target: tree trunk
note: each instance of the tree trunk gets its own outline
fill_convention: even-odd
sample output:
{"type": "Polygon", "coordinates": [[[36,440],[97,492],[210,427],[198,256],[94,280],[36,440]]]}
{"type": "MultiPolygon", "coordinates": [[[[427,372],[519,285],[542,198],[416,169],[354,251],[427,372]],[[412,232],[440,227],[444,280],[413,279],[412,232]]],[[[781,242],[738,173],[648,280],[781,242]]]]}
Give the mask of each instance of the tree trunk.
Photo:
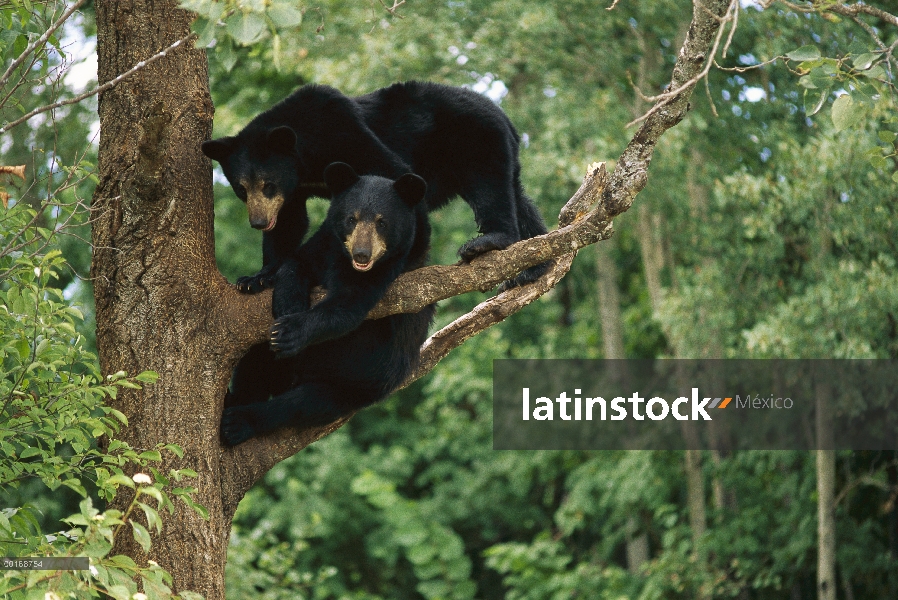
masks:
{"type": "Polygon", "coordinates": [[[836,543],[835,520],[835,490],[836,468],[835,453],[833,449],[833,437],[830,402],[830,389],[826,383],[815,384],[816,406],[816,433],[819,450],[816,451],[817,490],[818,496],[818,569],[817,582],[818,600],[836,600],[836,543]]]}
{"type": "MultiPolygon", "coordinates": [[[[119,438],[143,450],[161,443],[176,443],[186,451],[183,459],[165,463],[162,469],[191,467],[198,473],[196,501],[209,509],[208,522],[181,504],[173,516],[166,516],[163,534],[152,541],[151,557],[173,575],[175,590],[194,590],[213,600],[224,597],[224,569],[231,519],[239,499],[271,465],[324,434],[323,429],[303,433],[287,449],[258,439],[231,450],[220,446],[218,434],[223,397],[235,362],[266,330],[270,321],[270,294],[242,296],[218,272],[214,257],[211,163],[200,153],[200,143],[210,137],[213,109],[208,88],[206,52],[182,46],[105,93],[100,97],[99,183],[94,193],[93,258],[99,358],[103,372],[155,370],[160,376],[158,382],[141,390],[122,390],[114,405],[127,415],[130,424],[121,430],[119,438]]],[[[102,84],[189,34],[192,17],[173,1],[97,0],[98,79],[102,84]]],[[[128,535],[117,538],[114,553],[127,554],[142,564],[148,558],[128,535]]],[[[124,491],[117,502],[126,503],[132,498],[124,491]]]]}
{"type": "Polygon", "coordinates": [[[600,319],[604,353],[605,359],[625,359],[623,336],[623,327],[620,303],[620,294],[617,281],[617,269],[611,256],[612,245],[615,241],[611,240],[596,246],[597,290],[598,294],[600,319]]]}

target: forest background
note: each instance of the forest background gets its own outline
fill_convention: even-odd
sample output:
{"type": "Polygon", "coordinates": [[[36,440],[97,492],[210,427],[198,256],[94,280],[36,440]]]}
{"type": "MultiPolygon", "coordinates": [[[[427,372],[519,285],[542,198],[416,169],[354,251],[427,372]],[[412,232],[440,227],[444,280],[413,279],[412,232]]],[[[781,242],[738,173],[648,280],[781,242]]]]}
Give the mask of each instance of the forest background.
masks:
{"type": "MultiPolygon", "coordinates": [[[[583,250],[553,292],[453,351],[433,372],[273,469],[244,499],[234,519],[226,572],[228,598],[667,598],[682,597],[811,598],[818,594],[820,455],[806,452],[499,452],[491,449],[493,358],[898,358],[898,311],[895,59],[898,25],[883,19],[805,12],[783,2],[767,7],[743,2],[734,34],[693,96],[689,116],[662,138],[635,208],[615,220],[615,236],[583,250]]],[[[299,11],[290,3],[258,3],[219,22],[209,1],[184,2],[206,18],[195,26],[209,58],[216,136],[235,134],[247,121],[304,82],[325,83],[353,96],[402,80],[423,79],[471,87],[500,103],[522,135],[522,179],[549,224],[578,186],[589,163],[619,157],[651,95],[662,93],[691,18],[689,6],[678,2],[620,3],[609,11],[591,2],[535,3],[518,0],[382,3],[324,1],[299,11]]],[[[0,180],[10,198],[0,226],[0,290],[8,319],[25,286],[77,330],[78,373],[96,374],[87,201],[93,193],[98,135],[95,96],[31,118],[0,136],[0,165],[26,165],[24,182],[0,180]],[[37,207],[52,202],[36,222],[16,208],[37,207]],[[25,248],[14,243],[21,226],[35,229],[25,248]]],[[[833,545],[839,598],[898,597],[898,457],[894,452],[834,452],[833,545]]],[[[93,6],[86,2],[58,33],[38,78],[4,93],[0,125],[35,107],[73,97],[96,84],[86,79],[95,33],[93,6]]],[[[85,495],[101,506],[105,481],[58,486],[45,474],[8,467],[0,506],[28,507],[30,533],[58,531],[61,518],[84,510],[85,495]]],[[[229,281],[259,269],[261,235],[249,228],[244,208],[216,169],[215,235],[217,264],[229,281]]],[[[26,3],[0,1],[4,66],[63,9],[62,3],[26,3]]],[[[452,264],[458,247],[475,233],[470,208],[458,201],[433,215],[433,263],[452,264]]],[[[4,324],[4,378],[11,398],[17,379],[12,364],[38,348],[18,348],[13,318],[4,324]]],[[[440,302],[436,327],[447,323],[489,296],[475,292],[440,302]]],[[[91,445],[84,439],[57,446],[65,460],[91,445]]],[[[327,202],[311,202],[313,226],[323,218],[327,202]]],[[[96,405],[84,414],[116,416],[96,405]]],[[[6,402],[0,420],[15,419],[6,402]]],[[[11,451],[9,461],[29,458],[11,451]]]]}

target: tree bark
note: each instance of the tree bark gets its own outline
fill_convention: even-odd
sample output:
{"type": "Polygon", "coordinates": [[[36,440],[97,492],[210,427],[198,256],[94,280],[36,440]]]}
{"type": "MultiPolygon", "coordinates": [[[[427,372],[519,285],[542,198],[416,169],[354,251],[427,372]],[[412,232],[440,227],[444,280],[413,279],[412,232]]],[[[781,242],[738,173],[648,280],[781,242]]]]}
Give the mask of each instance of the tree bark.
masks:
{"type": "MultiPolygon", "coordinates": [[[[224,394],[237,359],[271,322],[259,299],[240,295],[219,273],[214,258],[211,165],[199,150],[201,142],[210,138],[213,113],[204,51],[181,47],[101,95],[99,102],[101,129],[98,185],[94,193],[93,256],[99,358],[103,372],[157,370],[160,381],[142,390],[122,390],[115,404],[130,420],[119,436],[134,447],[145,449],[162,442],[179,444],[185,451],[184,459],[164,465],[164,469],[190,467],[198,473],[196,500],[210,511],[208,523],[182,504],[165,521],[164,533],[155,538],[151,556],[173,575],[175,590],[193,589],[211,599],[224,597],[224,567],[231,519],[237,502],[257,477],[240,478],[250,447],[235,452],[219,446],[218,427],[224,394]]],[[[173,1],[97,0],[98,81],[108,81],[188,34],[192,18],[173,1]]],[[[144,563],[146,557],[133,539],[123,534],[114,549],[144,563]]],[[[304,433],[306,444],[323,435],[324,429],[304,433]]],[[[131,501],[123,491],[120,502],[131,501]]]]}
{"type": "MultiPolygon", "coordinates": [[[[180,504],[166,520],[163,535],[155,537],[149,558],[130,537],[117,538],[114,553],[125,553],[141,564],[151,557],[172,574],[174,590],[194,590],[210,600],[224,599],[224,566],[232,516],[245,492],[273,465],[342,425],[345,419],[320,428],[279,431],[229,449],[220,446],[218,430],[224,395],[235,363],[252,344],[265,340],[271,323],[270,294],[241,295],[218,272],[214,258],[211,165],[198,148],[211,135],[212,112],[205,52],[182,45],[103,93],[99,99],[100,124],[99,181],[93,200],[93,261],[99,358],[104,375],[122,370],[135,374],[148,368],[159,373],[159,381],[140,390],[122,390],[115,404],[130,420],[118,437],[142,450],[160,443],[176,443],[186,451],[183,460],[168,459],[162,468],[193,468],[198,474],[196,500],[210,511],[208,522],[180,504]]],[[[533,264],[555,258],[555,267],[537,284],[503,293],[433,336],[423,351],[425,373],[451,348],[546,292],[565,272],[577,250],[609,236],[611,218],[628,209],[637,193],[645,186],[648,166],[660,135],[684,118],[696,76],[732,2],[709,0],[694,8],[694,18],[668,88],[679,91],[645,121],[619,160],[606,188],[596,180],[582,189],[564,209],[559,230],[479,258],[469,265],[427,268],[403,275],[377,309],[380,315],[416,310],[414,306],[474,289],[487,289],[533,264]]],[[[172,0],[96,0],[99,83],[108,82],[187,35],[192,17],[172,0]]]]}

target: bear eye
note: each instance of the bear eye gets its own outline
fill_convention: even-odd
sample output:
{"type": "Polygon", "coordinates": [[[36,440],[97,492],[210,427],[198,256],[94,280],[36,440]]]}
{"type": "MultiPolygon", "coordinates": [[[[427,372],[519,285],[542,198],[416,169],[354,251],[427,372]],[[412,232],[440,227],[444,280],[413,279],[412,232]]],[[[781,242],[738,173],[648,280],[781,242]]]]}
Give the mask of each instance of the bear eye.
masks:
{"type": "Polygon", "coordinates": [[[386,221],[383,219],[378,219],[376,223],[377,228],[382,230],[386,228],[386,221]]]}
{"type": "Polygon", "coordinates": [[[354,216],[350,216],[346,218],[346,222],[348,226],[354,226],[357,222],[355,217],[354,216]]]}
{"type": "Polygon", "coordinates": [[[242,199],[246,199],[246,190],[244,186],[240,184],[236,184],[235,186],[234,184],[234,190],[237,196],[242,199]]]}
{"type": "Polygon", "coordinates": [[[265,183],[262,189],[263,193],[266,197],[273,197],[276,192],[276,186],[272,183],[265,183]]]}

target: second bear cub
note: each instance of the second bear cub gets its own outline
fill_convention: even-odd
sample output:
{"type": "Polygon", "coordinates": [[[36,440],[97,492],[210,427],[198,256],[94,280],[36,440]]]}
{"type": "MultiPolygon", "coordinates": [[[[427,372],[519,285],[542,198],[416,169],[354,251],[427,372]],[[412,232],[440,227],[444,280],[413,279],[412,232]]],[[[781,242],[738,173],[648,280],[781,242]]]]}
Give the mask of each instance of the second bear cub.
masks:
{"type": "Polygon", "coordinates": [[[403,272],[425,265],[431,235],[425,198],[426,182],[415,174],[406,174],[395,181],[377,176],[358,176],[348,164],[335,162],[325,169],[324,179],[333,196],[328,215],[320,229],[302,246],[296,259],[286,262],[277,273],[273,309],[276,321],[272,330],[271,347],[279,357],[295,357],[276,362],[268,349],[257,345],[238,365],[231,392],[226,400],[221,429],[224,442],[230,446],[286,425],[322,425],[387,397],[416,367],[434,312],[433,304],[414,314],[398,314],[367,322],[364,317],[382,298],[390,284],[403,272]],[[328,296],[310,309],[309,292],[313,285],[324,285],[328,296]]]}

